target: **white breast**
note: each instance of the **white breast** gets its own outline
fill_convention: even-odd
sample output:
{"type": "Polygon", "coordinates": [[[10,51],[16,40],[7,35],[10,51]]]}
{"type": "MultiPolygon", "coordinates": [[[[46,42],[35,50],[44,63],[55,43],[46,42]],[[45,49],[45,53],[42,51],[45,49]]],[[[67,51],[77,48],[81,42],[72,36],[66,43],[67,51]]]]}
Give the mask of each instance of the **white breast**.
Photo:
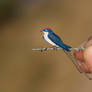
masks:
{"type": "Polygon", "coordinates": [[[48,38],[48,32],[44,32],[44,36],[43,34],[45,40],[49,43],[53,45],[54,46],[58,46],[48,38]]]}

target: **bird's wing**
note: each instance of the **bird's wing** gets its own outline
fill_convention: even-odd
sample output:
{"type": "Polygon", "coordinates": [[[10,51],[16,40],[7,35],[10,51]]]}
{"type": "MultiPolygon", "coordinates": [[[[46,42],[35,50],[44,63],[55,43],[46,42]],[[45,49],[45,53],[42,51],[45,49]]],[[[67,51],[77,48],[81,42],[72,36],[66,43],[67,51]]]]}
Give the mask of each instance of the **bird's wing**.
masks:
{"type": "Polygon", "coordinates": [[[59,36],[54,33],[49,33],[48,36],[49,39],[50,37],[50,40],[54,42],[56,45],[61,46],[62,43],[63,45],[63,42],[60,38],[59,36]]]}
{"type": "Polygon", "coordinates": [[[69,46],[63,43],[63,42],[60,38],[59,36],[54,33],[50,33],[49,35],[48,33],[48,38],[52,41],[57,45],[62,48],[68,51],[72,51],[70,50],[71,46],[69,46]]]}

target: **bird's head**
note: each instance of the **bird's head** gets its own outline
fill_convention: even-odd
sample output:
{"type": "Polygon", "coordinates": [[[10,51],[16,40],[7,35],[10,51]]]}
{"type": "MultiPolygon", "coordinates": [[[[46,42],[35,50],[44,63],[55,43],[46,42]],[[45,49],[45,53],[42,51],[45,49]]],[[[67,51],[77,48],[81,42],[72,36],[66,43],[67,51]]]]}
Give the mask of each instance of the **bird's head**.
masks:
{"type": "Polygon", "coordinates": [[[42,29],[41,32],[46,33],[52,33],[53,32],[52,29],[46,27],[42,29]]]}

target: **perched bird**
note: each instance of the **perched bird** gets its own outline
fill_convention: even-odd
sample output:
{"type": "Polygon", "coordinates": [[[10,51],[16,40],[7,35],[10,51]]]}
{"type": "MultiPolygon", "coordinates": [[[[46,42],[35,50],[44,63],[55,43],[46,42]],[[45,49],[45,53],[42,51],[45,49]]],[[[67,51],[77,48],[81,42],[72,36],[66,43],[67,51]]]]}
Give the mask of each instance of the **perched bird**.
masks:
{"type": "Polygon", "coordinates": [[[82,73],[90,80],[92,80],[92,78],[88,75],[87,75],[83,69],[82,69],[80,64],[78,69],[78,64],[76,60],[71,53],[72,50],[71,49],[72,47],[67,45],[62,41],[60,37],[53,32],[52,29],[48,28],[43,28],[45,29],[41,30],[44,34],[43,35],[43,39],[47,42],[56,47],[58,47],[62,48],[65,54],[70,58],[72,62],[80,73],[82,73]]]}
{"type": "Polygon", "coordinates": [[[70,47],[71,49],[72,47],[65,44],[64,43],[59,36],[52,31],[53,30],[49,28],[45,28],[42,30],[40,31],[44,33],[43,35],[43,39],[47,42],[56,47],[58,47],[62,48],[62,49],[67,51],[71,51],[70,47]]]}

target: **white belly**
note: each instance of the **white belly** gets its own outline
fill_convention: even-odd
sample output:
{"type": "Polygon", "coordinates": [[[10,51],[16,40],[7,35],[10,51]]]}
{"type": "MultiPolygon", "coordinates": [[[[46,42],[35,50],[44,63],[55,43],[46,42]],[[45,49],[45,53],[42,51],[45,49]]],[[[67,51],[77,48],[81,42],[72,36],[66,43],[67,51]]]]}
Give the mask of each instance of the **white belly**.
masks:
{"type": "Polygon", "coordinates": [[[55,46],[59,47],[57,45],[48,38],[48,34],[47,31],[44,35],[44,38],[46,41],[47,42],[54,46],[55,46]]]}

